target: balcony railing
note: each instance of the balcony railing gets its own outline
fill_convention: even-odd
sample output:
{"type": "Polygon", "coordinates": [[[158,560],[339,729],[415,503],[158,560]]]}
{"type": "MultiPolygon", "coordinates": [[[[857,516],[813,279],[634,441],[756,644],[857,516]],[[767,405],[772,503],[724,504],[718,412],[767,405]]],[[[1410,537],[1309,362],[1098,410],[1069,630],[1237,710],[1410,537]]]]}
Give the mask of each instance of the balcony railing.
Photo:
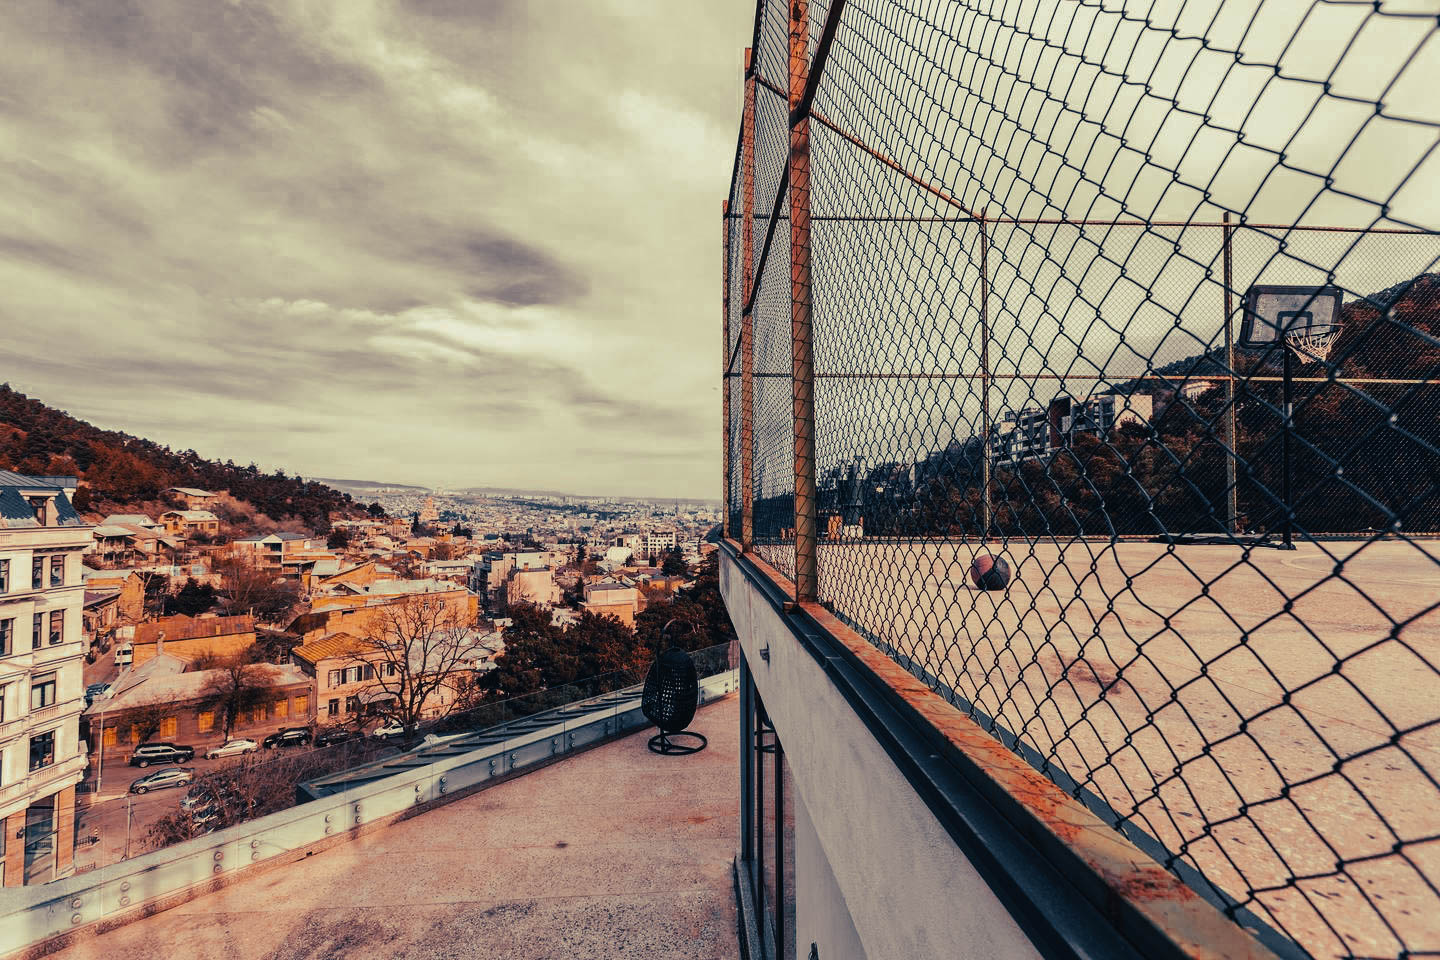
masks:
{"type": "Polygon", "coordinates": [[[88,759],[83,753],[28,773],[23,779],[0,789],[0,808],[21,797],[41,795],[49,787],[64,779],[82,774],[88,759]]]}

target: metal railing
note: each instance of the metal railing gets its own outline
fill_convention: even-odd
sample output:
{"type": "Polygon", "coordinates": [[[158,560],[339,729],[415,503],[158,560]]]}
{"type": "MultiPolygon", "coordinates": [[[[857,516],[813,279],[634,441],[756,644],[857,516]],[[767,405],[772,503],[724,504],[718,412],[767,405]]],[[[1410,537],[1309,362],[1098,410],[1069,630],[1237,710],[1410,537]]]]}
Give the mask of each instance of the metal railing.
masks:
{"type": "Polygon", "coordinates": [[[1432,13],[1397,5],[1227,3],[1221,15],[1121,3],[936,4],[927,0],[759,0],[729,195],[723,207],[723,480],[726,534],[792,579],[797,601],[822,603],[1282,954],[1401,957],[1440,948],[1440,622],[1440,218],[1431,200],[1440,115],[1429,95],[1440,28],[1432,13]]]}

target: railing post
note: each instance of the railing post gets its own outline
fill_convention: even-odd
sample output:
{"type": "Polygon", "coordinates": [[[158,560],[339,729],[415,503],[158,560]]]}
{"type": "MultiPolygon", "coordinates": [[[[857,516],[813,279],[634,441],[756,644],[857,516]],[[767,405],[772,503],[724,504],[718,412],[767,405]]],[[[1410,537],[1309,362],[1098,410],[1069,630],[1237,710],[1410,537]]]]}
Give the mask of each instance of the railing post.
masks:
{"type": "Polygon", "coordinates": [[[1236,424],[1236,378],[1234,344],[1232,325],[1232,232],[1230,211],[1223,213],[1223,254],[1224,340],[1226,363],[1226,378],[1224,432],[1224,440],[1226,447],[1226,530],[1232,534],[1239,534],[1237,463],[1238,454],[1236,424]]]}
{"type": "Polygon", "coordinates": [[[722,537],[728,538],[732,535],[730,519],[731,493],[731,430],[730,383],[731,379],[730,360],[730,277],[731,229],[729,203],[728,199],[722,202],[722,355],[721,387],[722,393],[722,503],[721,529],[722,537]]]}
{"type": "Polygon", "coordinates": [[[989,333],[988,326],[988,227],[985,207],[980,213],[978,220],[980,231],[980,308],[981,408],[982,454],[981,477],[981,543],[986,544],[992,525],[991,484],[992,443],[989,399],[991,378],[988,350],[989,333]]]}
{"type": "MultiPolygon", "coordinates": [[[[742,313],[740,338],[742,387],[740,424],[741,430],[740,455],[741,461],[741,544],[744,551],[752,550],[754,544],[753,483],[753,416],[754,410],[753,387],[754,362],[753,351],[753,313],[748,304],[742,313]]],[[[742,290],[748,302],[753,281],[754,175],[756,86],[751,48],[745,48],[745,86],[742,125],[743,203],[742,218],[742,290]]]]}
{"type": "Polygon", "coordinates": [[[789,72],[790,76],[789,101],[792,113],[789,164],[792,310],[792,382],[794,445],[796,588],[796,602],[814,601],[818,594],[814,384],[811,271],[809,116],[801,111],[809,74],[809,33],[808,0],[791,0],[789,72]]]}

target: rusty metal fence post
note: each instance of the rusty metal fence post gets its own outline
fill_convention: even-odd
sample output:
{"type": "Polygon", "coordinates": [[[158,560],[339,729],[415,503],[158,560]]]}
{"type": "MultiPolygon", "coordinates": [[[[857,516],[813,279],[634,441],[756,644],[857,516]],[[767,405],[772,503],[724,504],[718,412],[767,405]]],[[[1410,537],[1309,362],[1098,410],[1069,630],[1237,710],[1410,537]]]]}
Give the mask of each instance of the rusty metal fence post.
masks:
{"type": "Polygon", "coordinates": [[[792,365],[794,452],[796,587],[796,602],[815,601],[818,591],[813,338],[812,321],[810,210],[810,156],[809,117],[803,107],[809,72],[809,33],[808,0],[792,0],[790,21],[789,102],[792,113],[789,164],[792,312],[792,365]]]}
{"type": "Polygon", "coordinates": [[[742,126],[743,159],[742,260],[742,289],[747,300],[741,319],[740,343],[741,361],[741,437],[740,446],[741,468],[741,543],[743,550],[751,550],[754,544],[753,433],[754,395],[753,315],[749,301],[753,277],[753,259],[756,85],[752,49],[746,48],[744,57],[745,67],[745,87],[742,126]]]}
{"type": "Polygon", "coordinates": [[[730,341],[730,279],[731,229],[729,199],[722,202],[722,351],[721,355],[722,425],[722,504],[721,529],[722,537],[728,538],[732,535],[730,519],[730,500],[732,485],[731,466],[730,341]]]}

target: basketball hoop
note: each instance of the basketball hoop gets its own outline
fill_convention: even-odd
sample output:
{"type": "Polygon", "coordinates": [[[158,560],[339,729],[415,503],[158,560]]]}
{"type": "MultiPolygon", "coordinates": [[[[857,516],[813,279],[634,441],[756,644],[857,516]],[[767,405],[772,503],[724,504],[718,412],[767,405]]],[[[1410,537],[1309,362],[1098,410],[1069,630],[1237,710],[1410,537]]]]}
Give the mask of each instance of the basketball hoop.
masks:
{"type": "Polygon", "coordinates": [[[1341,328],[1337,325],[1294,328],[1284,334],[1284,344],[1303,360],[1308,359],[1322,363],[1327,357],[1334,342],[1338,336],[1341,328]]]}

